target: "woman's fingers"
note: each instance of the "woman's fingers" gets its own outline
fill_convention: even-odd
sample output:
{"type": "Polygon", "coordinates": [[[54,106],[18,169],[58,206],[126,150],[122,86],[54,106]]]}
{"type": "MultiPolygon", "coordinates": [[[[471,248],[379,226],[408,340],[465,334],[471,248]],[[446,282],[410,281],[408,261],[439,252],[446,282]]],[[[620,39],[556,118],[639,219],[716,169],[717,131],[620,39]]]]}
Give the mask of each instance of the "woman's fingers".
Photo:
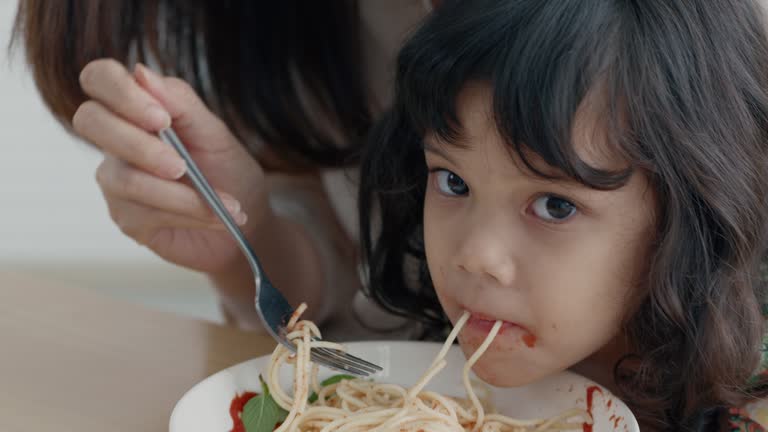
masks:
{"type": "Polygon", "coordinates": [[[142,169],[161,177],[169,179],[178,179],[185,173],[186,166],[183,160],[174,149],[164,143],[156,136],[142,129],[115,115],[98,101],[87,101],[80,106],[73,117],[73,126],[75,130],[81,137],[102,149],[105,153],[113,155],[142,169]]]}
{"type": "MultiPolygon", "coordinates": [[[[157,137],[157,131],[173,124],[191,152],[195,153],[199,165],[208,171],[210,178],[222,185],[240,190],[242,186],[233,183],[234,177],[223,169],[238,161],[241,166],[247,166],[238,159],[244,151],[224,123],[211,112],[188,84],[179,79],[162,77],[139,65],[134,73],[129,72],[123,65],[112,59],[100,59],[87,64],[80,76],[81,86],[90,99],[79,107],[72,120],[74,130],[83,138],[100,148],[105,153],[105,160],[97,170],[96,177],[109,207],[111,216],[123,232],[141,243],[146,244],[159,230],[180,228],[189,230],[222,229],[223,225],[199,194],[185,181],[178,181],[186,171],[186,164],[176,151],[157,137]]],[[[238,224],[245,224],[246,216],[238,202],[231,196],[220,193],[223,202],[238,224]]]]}
{"type": "Polygon", "coordinates": [[[162,229],[178,229],[220,231],[226,230],[223,224],[216,222],[204,222],[200,220],[164,211],[127,200],[108,201],[109,214],[122,233],[144,246],[151,246],[153,238],[162,229]]]}
{"type": "MultiPolygon", "coordinates": [[[[156,213],[151,217],[156,220],[144,220],[140,217],[132,217],[131,224],[145,225],[157,229],[162,221],[164,227],[175,227],[168,224],[170,215],[179,216],[183,222],[183,228],[206,228],[212,225],[220,225],[220,222],[204,200],[193,188],[184,183],[159,178],[135,168],[116,158],[107,156],[97,170],[96,179],[108,203],[117,202],[130,202],[155,211],[169,214],[158,220],[156,213]]],[[[244,224],[248,218],[242,211],[240,203],[228,194],[217,191],[228,211],[238,224],[244,224]]],[[[125,219],[125,215],[120,215],[119,219],[125,219]]]]}
{"type": "Polygon", "coordinates": [[[156,131],[171,125],[171,118],[166,109],[138,84],[131,73],[120,63],[113,59],[98,59],[87,64],[80,73],[80,83],[84,92],[94,100],[98,101],[128,121],[150,131],[156,131]]]}
{"type": "Polygon", "coordinates": [[[178,78],[161,76],[141,64],[137,64],[134,70],[135,81],[165,108],[173,119],[173,126],[178,135],[187,145],[212,151],[219,151],[230,150],[232,145],[236,141],[226,126],[216,115],[211,112],[189,83],[178,78]]]}

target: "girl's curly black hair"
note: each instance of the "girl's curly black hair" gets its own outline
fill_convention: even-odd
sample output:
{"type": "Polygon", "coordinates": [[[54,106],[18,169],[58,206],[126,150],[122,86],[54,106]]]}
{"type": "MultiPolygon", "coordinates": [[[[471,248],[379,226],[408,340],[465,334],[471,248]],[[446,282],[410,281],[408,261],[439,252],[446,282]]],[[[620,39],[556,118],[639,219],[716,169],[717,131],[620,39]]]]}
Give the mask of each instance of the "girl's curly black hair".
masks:
{"type": "Polygon", "coordinates": [[[759,267],[766,250],[768,229],[768,42],[762,10],[756,1],[734,0],[550,0],[449,0],[410,38],[398,58],[395,107],[376,128],[364,156],[360,197],[364,256],[369,267],[371,296],[392,311],[415,318],[438,330],[446,324],[426,267],[422,234],[422,210],[427,174],[421,141],[426,131],[433,131],[449,143],[458,132],[455,98],[468,81],[485,82],[493,89],[493,109],[498,132],[525,162],[523,147],[587,186],[602,189],[620,188],[633,169],[646,171],[658,199],[657,234],[642,289],[627,307],[625,330],[637,353],[615,367],[624,398],[642,421],[664,430],[716,430],[724,407],[737,406],[767,393],[765,382],[749,380],[760,364],[764,323],[762,310],[767,290],[759,267]],[[588,95],[602,99],[600,115],[614,146],[632,167],[626,172],[604,172],[586,165],[573,150],[570,134],[577,109],[588,95]]]}

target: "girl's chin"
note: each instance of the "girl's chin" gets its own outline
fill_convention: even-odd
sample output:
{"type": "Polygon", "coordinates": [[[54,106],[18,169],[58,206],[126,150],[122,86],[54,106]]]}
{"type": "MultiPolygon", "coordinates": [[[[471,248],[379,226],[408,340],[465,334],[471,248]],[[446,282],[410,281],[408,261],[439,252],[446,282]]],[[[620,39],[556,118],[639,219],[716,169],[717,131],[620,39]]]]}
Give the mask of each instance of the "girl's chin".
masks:
{"type": "MultiPolygon", "coordinates": [[[[531,362],[511,353],[504,353],[508,355],[502,355],[498,352],[487,352],[473,365],[472,370],[477,377],[486,383],[498,387],[514,387],[526,385],[538,380],[547,375],[546,371],[536,370],[532,367],[535,363],[531,362]]],[[[462,350],[468,360],[475,351],[477,347],[461,344],[462,350]]]]}
{"type": "Polygon", "coordinates": [[[543,377],[538,374],[530,373],[521,369],[515,370],[511,370],[507,367],[494,368],[486,367],[480,361],[473,366],[472,370],[479,379],[488,384],[497,387],[517,387],[526,385],[536,381],[543,377]]]}

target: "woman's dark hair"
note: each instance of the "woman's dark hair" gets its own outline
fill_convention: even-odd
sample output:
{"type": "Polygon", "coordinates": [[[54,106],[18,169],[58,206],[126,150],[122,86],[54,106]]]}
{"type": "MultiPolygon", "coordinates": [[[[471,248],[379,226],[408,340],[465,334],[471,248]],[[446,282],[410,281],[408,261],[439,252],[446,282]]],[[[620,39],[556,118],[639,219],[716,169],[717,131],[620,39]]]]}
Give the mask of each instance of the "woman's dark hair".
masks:
{"type": "Polygon", "coordinates": [[[179,76],[189,81],[210,105],[237,131],[255,131],[290,169],[304,169],[314,166],[338,166],[349,162],[359,151],[360,143],[370,127],[369,99],[362,66],[357,1],[307,2],[292,0],[272,2],[225,0],[67,0],[59,1],[21,0],[13,34],[22,41],[38,87],[44,100],[60,121],[68,126],[73,113],[86,98],[79,85],[78,76],[83,67],[96,58],[111,57],[129,65],[136,61],[156,63],[166,73],[179,76]]]}
{"type": "MultiPolygon", "coordinates": [[[[392,112],[376,127],[363,159],[363,180],[360,193],[364,256],[369,267],[371,296],[392,311],[417,318],[437,328],[446,324],[426,269],[422,230],[422,211],[427,175],[421,140],[427,130],[450,143],[462,134],[455,107],[457,96],[469,81],[485,83],[492,89],[492,108],[497,131],[522,161],[530,150],[571,178],[596,189],[621,188],[633,170],[643,170],[651,180],[658,202],[656,238],[640,286],[647,288],[628,301],[625,328],[636,354],[618,364],[615,375],[625,398],[641,420],[665,430],[715,430],[724,406],[739,406],[754,397],[767,395],[765,382],[748,382],[760,362],[764,324],[761,308],[766,299],[766,283],[760,276],[760,263],[766,251],[768,220],[768,45],[763,14],[757,2],[738,0],[596,0],[592,1],[532,0],[447,0],[404,46],[398,60],[396,99],[392,112]],[[576,112],[586,99],[602,101],[594,106],[614,148],[630,165],[626,172],[606,172],[589,166],[576,155],[570,138],[576,112]],[[369,223],[376,212],[381,225],[369,223]],[[415,282],[413,267],[421,269],[415,282]]],[[[544,175],[526,161],[531,171],[544,175]]]]}

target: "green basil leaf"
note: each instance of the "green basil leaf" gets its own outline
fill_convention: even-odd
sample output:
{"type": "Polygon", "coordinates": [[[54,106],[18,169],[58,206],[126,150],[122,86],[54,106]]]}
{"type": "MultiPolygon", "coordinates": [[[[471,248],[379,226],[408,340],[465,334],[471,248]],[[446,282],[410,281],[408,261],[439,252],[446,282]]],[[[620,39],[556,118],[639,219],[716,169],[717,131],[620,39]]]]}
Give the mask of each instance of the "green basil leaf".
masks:
{"type": "Polygon", "coordinates": [[[321,386],[325,387],[330,385],[335,384],[343,380],[351,380],[356,378],[356,377],[349,375],[343,374],[339,374],[330,377],[325,380],[321,382],[321,386]]]}
{"type": "MultiPolygon", "coordinates": [[[[342,380],[349,380],[357,378],[350,375],[343,374],[339,374],[330,377],[320,383],[321,386],[323,387],[338,383],[342,380]]],[[[317,393],[313,392],[308,399],[308,403],[313,403],[317,401],[318,397],[317,393]]]]}
{"type": "Polygon", "coordinates": [[[284,421],[288,413],[277,404],[272,397],[266,384],[260,375],[259,379],[261,381],[263,393],[249,400],[244,407],[241,418],[245,428],[246,432],[273,432],[277,423],[284,421]]]}

